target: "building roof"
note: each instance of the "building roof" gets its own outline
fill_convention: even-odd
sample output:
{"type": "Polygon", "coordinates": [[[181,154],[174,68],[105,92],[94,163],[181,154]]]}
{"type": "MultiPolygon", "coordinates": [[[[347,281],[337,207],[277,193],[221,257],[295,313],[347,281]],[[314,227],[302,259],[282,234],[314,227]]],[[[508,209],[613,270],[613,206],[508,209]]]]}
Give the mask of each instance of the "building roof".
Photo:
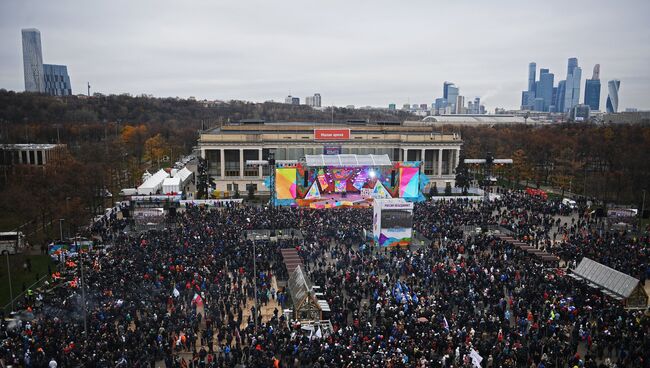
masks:
{"type": "Polygon", "coordinates": [[[288,288],[293,299],[295,304],[300,304],[304,299],[310,295],[312,289],[312,285],[309,279],[305,274],[301,266],[297,266],[291,274],[287,283],[288,288]]]}
{"type": "Polygon", "coordinates": [[[372,124],[338,123],[329,124],[312,122],[265,122],[262,124],[228,124],[202,132],[202,134],[257,134],[277,132],[297,133],[306,132],[313,133],[314,129],[349,129],[354,132],[379,132],[432,134],[442,134],[438,132],[433,132],[431,127],[423,124],[415,125],[409,125],[405,124],[397,125],[372,124]]]}
{"type": "Polygon", "coordinates": [[[165,170],[161,169],[151,176],[141,185],[138,188],[139,192],[141,190],[154,189],[162,185],[164,180],[170,176],[165,170]]]}
{"type": "Polygon", "coordinates": [[[349,167],[362,166],[391,166],[392,162],[387,154],[379,155],[375,155],[371,154],[367,155],[343,154],[337,155],[305,155],[305,159],[307,166],[313,167],[330,166],[345,166],[349,167]]]}
{"type": "Polygon", "coordinates": [[[181,181],[181,178],[179,177],[175,177],[169,178],[170,177],[163,179],[162,183],[163,187],[168,186],[176,186],[180,185],[181,181]]]}
{"type": "Polygon", "coordinates": [[[527,122],[523,117],[512,115],[499,115],[477,114],[457,114],[453,115],[444,115],[428,116],[421,120],[424,122],[433,123],[460,124],[478,124],[476,125],[485,124],[523,124],[527,122]]]}
{"type": "Polygon", "coordinates": [[[4,144],[0,145],[0,149],[19,150],[46,150],[53,149],[59,147],[65,147],[65,144],[44,144],[30,143],[28,144],[4,144]]]}
{"type": "Polygon", "coordinates": [[[176,177],[180,178],[181,183],[182,182],[185,182],[188,178],[192,176],[193,174],[190,170],[185,167],[184,168],[176,172],[174,176],[176,179],[176,177]]]}
{"type": "Polygon", "coordinates": [[[617,299],[624,299],[630,296],[640,281],[633,277],[597,262],[586,257],[584,257],[578,266],[572,272],[574,276],[587,282],[592,286],[603,290],[604,293],[617,299]]]}

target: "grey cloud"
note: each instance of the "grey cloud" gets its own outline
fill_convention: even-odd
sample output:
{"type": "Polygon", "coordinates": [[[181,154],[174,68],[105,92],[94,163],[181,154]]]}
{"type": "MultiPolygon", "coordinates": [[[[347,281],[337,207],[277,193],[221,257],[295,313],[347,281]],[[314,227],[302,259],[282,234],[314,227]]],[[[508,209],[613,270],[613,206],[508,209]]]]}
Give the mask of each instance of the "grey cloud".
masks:
{"type": "Polygon", "coordinates": [[[467,99],[480,96],[490,107],[517,107],[526,82],[527,64],[532,60],[554,72],[556,81],[565,78],[567,57],[578,56],[585,80],[596,62],[601,64],[603,84],[602,99],[606,98],[606,80],[621,78],[621,107],[648,108],[650,50],[646,46],[650,40],[650,2],[643,0],[604,1],[594,0],[532,2],[511,0],[438,2],[434,1],[271,1],[131,1],[121,0],[109,2],[87,1],[8,0],[0,2],[0,88],[23,90],[20,28],[36,27],[41,30],[45,62],[67,64],[75,92],[85,92],[85,81],[90,81],[96,91],[107,93],[149,93],[158,96],[174,96],[262,101],[270,99],[280,100],[288,93],[302,97],[319,91],[324,103],[384,106],[389,103],[430,103],[440,95],[443,80],[455,81],[467,99]]]}

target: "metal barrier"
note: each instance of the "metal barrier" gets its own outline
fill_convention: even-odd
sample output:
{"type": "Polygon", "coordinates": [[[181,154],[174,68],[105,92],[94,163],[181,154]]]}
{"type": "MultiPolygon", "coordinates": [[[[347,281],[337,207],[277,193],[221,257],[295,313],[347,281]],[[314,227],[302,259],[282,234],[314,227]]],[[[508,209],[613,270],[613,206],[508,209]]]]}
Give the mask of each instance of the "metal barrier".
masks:
{"type": "Polygon", "coordinates": [[[27,287],[26,287],[25,291],[22,292],[18,295],[12,300],[8,303],[2,307],[3,312],[12,312],[12,306],[16,304],[16,302],[20,300],[27,292],[29,290],[33,290],[38,285],[39,287],[41,283],[43,283],[48,280],[51,275],[47,274],[49,275],[45,275],[35,282],[27,287]]]}

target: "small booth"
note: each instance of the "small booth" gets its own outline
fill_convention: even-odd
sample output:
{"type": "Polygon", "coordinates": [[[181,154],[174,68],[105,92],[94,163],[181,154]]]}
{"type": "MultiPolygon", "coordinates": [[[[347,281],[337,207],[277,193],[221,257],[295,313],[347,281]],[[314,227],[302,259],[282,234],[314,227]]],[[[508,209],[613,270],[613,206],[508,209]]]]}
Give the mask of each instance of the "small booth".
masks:
{"type": "Polygon", "coordinates": [[[321,321],[327,319],[330,309],[328,303],[324,300],[319,300],[313,286],[301,266],[297,266],[290,275],[287,285],[292,301],[293,307],[293,319],[300,321],[321,321]]]}
{"type": "Polygon", "coordinates": [[[413,202],[409,202],[401,198],[394,198],[392,199],[375,199],[373,203],[374,210],[373,215],[373,239],[375,244],[382,247],[397,246],[410,246],[412,239],[413,217],[413,202]]]}

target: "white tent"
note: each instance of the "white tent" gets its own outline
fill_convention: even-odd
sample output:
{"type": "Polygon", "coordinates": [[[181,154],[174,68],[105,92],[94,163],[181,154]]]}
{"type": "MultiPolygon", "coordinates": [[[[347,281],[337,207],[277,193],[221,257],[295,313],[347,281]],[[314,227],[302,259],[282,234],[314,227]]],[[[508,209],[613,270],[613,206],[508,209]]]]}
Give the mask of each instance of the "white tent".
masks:
{"type": "Polygon", "coordinates": [[[162,183],[162,193],[164,194],[179,193],[181,190],[180,185],[181,187],[181,180],[178,176],[174,178],[165,178],[162,183]]]}
{"type": "Polygon", "coordinates": [[[168,173],[162,169],[161,169],[150,177],[141,185],[137,189],[139,195],[150,195],[155,194],[158,190],[162,189],[162,184],[164,179],[169,177],[168,173]]]}
{"type": "Polygon", "coordinates": [[[173,175],[176,179],[176,177],[180,178],[181,183],[179,187],[183,188],[191,178],[193,174],[187,167],[185,167],[177,172],[173,175]]]}

